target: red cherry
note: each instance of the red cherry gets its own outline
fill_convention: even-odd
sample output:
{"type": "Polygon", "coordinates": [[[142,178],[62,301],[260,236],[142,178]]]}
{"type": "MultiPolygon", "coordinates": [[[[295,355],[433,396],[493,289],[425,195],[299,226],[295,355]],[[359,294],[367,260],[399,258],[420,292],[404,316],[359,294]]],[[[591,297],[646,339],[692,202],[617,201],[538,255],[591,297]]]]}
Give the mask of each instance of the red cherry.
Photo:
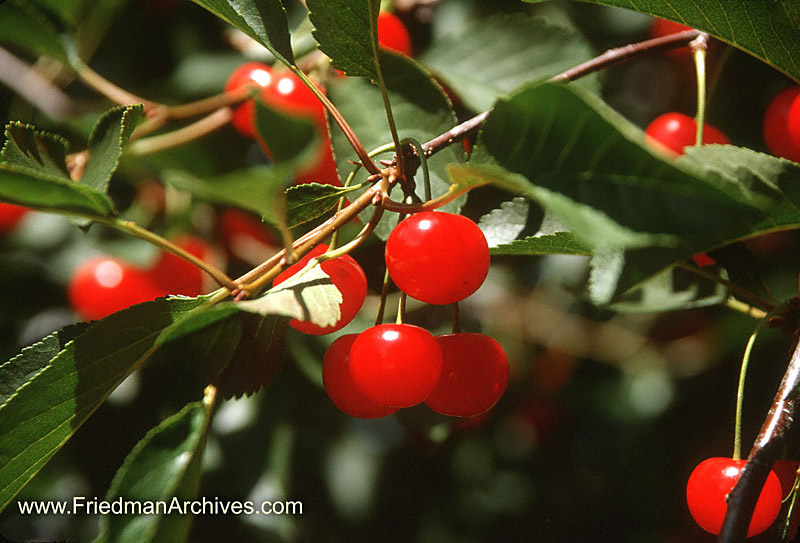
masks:
{"type": "Polygon", "coordinates": [[[509,376],[509,368],[506,356],[501,346],[491,337],[476,333],[454,333],[435,337],[442,351],[443,359],[442,374],[438,383],[425,402],[433,410],[441,414],[462,417],[471,417],[479,415],[487,411],[496,404],[505,391],[509,376]]]}
{"type": "MultiPolygon", "coordinates": [[[[194,297],[200,295],[203,291],[204,272],[189,262],[171,253],[163,251],[149,273],[152,280],[158,286],[171,294],[177,294],[194,297]]],[[[207,262],[212,259],[212,251],[210,246],[203,240],[195,236],[188,235],[177,239],[174,243],[191,254],[207,262]]]]}
{"type": "MultiPolygon", "coordinates": [[[[248,62],[238,67],[229,77],[224,89],[227,94],[247,86],[257,89],[269,87],[274,77],[270,66],[259,62],[248,62]]],[[[234,109],[233,117],[231,123],[236,130],[247,137],[253,138],[257,136],[254,124],[255,106],[253,99],[249,99],[244,101],[234,109]]]]}
{"type": "MultiPolygon", "coordinates": [[[[800,163],[800,149],[793,144],[789,131],[789,116],[792,105],[800,94],[800,86],[792,86],[781,91],[772,99],[764,113],[762,130],[765,143],[770,152],[776,156],[786,158],[800,163]]],[[[800,117],[795,120],[800,122],[800,117]]]]}
{"type": "Polygon", "coordinates": [[[22,219],[25,214],[27,214],[30,209],[26,207],[13,204],[0,202],[0,234],[8,233],[16,227],[22,219]]]}
{"type": "Polygon", "coordinates": [[[262,87],[261,97],[266,103],[288,115],[310,118],[319,128],[327,130],[325,122],[325,109],[323,105],[315,95],[296,74],[289,70],[275,73],[273,79],[269,85],[262,87]]]}
{"type": "Polygon", "coordinates": [[[73,310],[86,320],[96,320],[133,305],[169,294],[154,284],[147,273],[115,258],[107,257],[96,257],[83,262],[74,272],[68,284],[67,293],[73,310]]]}
{"type": "MultiPolygon", "coordinates": [[[[697,124],[695,119],[681,113],[672,112],[661,115],[652,121],[645,131],[646,135],[671,150],[679,154],[683,154],[684,147],[695,145],[697,124]]],[[[706,123],[703,132],[703,144],[729,144],[730,141],[725,134],[718,129],[706,123]]]]}
{"type": "MultiPolygon", "coordinates": [[[[342,328],[354,319],[366,299],[367,287],[366,277],[362,269],[354,259],[347,254],[321,263],[321,269],[330,276],[332,282],[340,291],[343,299],[340,305],[341,318],[334,326],[321,327],[311,322],[292,319],[289,324],[294,328],[309,335],[321,335],[334,332],[342,328]]],[[[278,285],[304,268],[311,259],[322,254],[328,250],[328,245],[320,244],[294,264],[285,270],[275,278],[274,285],[278,285]]]]}
{"type": "Polygon", "coordinates": [[[350,370],[357,388],[368,398],[379,405],[390,407],[408,407],[419,404],[427,398],[434,389],[441,375],[443,362],[441,348],[432,334],[426,330],[417,326],[406,324],[380,324],[367,329],[356,337],[350,351],[350,370]]]}
{"type": "Polygon", "coordinates": [[[710,256],[706,253],[698,253],[692,257],[692,259],[698,267],[702,268],[714,265],[716,264],[716,261],[710,256]]]}
{"type": "Polygon", "coordinates": [[[230,254],[246,262],[261,262],[276,252],[281,243],[270,230],[257,218],[252,214],[236,208],[224,208],[218,216],[217,231],[222,243],[230,254]]]}
{"type": "Polygon", "coordinates": [[[421,212],[404,219],[391,233],[385,246],[385,260],[390,275],[397,286],[411,297],[430,304],[449,304],[462,300],[477,290],[485,279],[488,272],[490,260],[488,244],[484,235],[476,224],[464,216],[442,212],[421,212]]]}
{"type": "Polygon", "coordinates": [[[340,410],[351,416],[361,418],[378,418],[387,416],[397,411],[397,409],[379,406],[364,396],[356,386],[350,371],[350,349],[358,334],[347,334],[336,339],[328,348],[323,358],[322,375],[325,389],[329,397],[340,410]]]}
{"type": "MultiPolygon", "coordinates": [[[[730,458],[715,457],[704,460],[693,471],[688,480],[686,494],[690,513],[700,527],[713,534],[719,534],[727,511],[727,496],[735,485],[746,463],[746,460],[734,460],[730,458]]],[[[746,537],[751,537],[765,531],[776,519],[780,511],[782,499],[781,484],[776,474],[771,470],[757,501],[746,537]]]]}
{"type": "Polygon", "coordinates": [[[793,100],[793,101],[789,109],[787,130],[791,139],[791,141],[795,150],[800,150],[800,95],[793,100]]]}
{"type": "Polygon", "coordinates": [[[295,184],[315,183],[326,184],[337,186],[341,186],[328,132],[325,130],[322,143],[320,141],[317,157],[312,163],[310,167],[298,171],[295,175],[295,184]]]}
{"type": "Polygon", "coordinates": [[[410,35],[404,23],[397,16],[390,12],[380,11],[377,25],[379,45],[383,48],[397,52],[407,56],[412,56],[412,44],[410,35]]]}

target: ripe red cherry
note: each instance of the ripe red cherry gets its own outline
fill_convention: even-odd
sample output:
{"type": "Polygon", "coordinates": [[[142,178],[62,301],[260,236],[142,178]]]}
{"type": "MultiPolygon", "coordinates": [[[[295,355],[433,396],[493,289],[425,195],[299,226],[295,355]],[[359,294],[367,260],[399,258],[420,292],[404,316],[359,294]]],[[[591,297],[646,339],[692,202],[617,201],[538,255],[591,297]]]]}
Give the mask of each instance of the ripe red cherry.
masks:
{"type": "Polygon", "coordinates": [[[408,407],[419,404],[427,398],[434,389],[439,380],[442,370],[442,351],[433,335],[422,327],[406,324],[382,324],[367,329],[356,337],[350,351],[350,370],[357,388],[369,399],[379,405],[390,407],[408,407]]]}
{"type": "MultiPolygon", "coordinates": [[[[248,62],[238,67],[229,77],[224,90],[229,93],[247,86],[257,89],[270,86],[273,79],[272,68],[268,65],[257,62],[248,62]]],[[[247,137],[253,138],[257,136],[254,124],[255,106],[253,99],[249,99],[244,101],[234,109],[233,117],[231,123],[236,130],[247,137]]]]}
{"type": "Polygon", "coordinates": [[[24,215],[28,213],[29,208],[9,203],[0,203],[0,233],[7,233],[13,230],[22,219],[24,215]]]}
{"type": "Polygon", "coordinates": [[[154,284],[147,273],[115,258],[107,257],[96,257],[83,262],[74,272],[68,284],[67,293],[73,310],[86,320],[96,320],[133,305],[169,294],[154,284]]]}
{"type": "MultiPolygon", "coordinates": [[[[734,460],[730,458],[715,457],[704,460],[692,471],[687,484],[687,501],[691,515],[703,529],[713,534],[719,534],[722,526],[727,509],[726,498],[735,485],[746,463],[746,460],[734,460]]],[[[746,537],[751,537],[765,531],[776,519],[780,511],[782,499],[781,484],[776,474],[771,470],[757,501],[746,537]]]]}
{"type": "Polygon", "coordinates": [[[287,70],[273,74],[273,79],[269,85],[262,87],[261,97],[266,103],[288,115],[310,118],[319,127],[327,130],[325,123],[325,108],[312,91],[303,82],[296,74],[287,70]]]}
{"type": "MultiPolygon", "coordinates": [[[[340,319],[335,325],[322,327],[311,322],[292,319],[289,324],[294,328],[309,335],[321,335],[335,332],[349,323],[358,313],[366,298],[367,288],[366,276],[358,263],[347,254],[321,263],[321,269],[330,276],[331,281],[340,291],[343,299],[340,305],[340,319]]],[[[320,244],[294,264],[285,270],[275,278],[274,285],[278,285],[305,267],[310,259],[320,255],[327,251],[328,245],[320,244]]]]}
{"type": "Polygon", "coordinates": [[[383,48],[398,52],[407,56],[412,56],[412,45],[411,38],[407,29],[404,24],[397,16],[390,12],[380,11],[377,24],[379,45],[383,48]]]}
{"type": "Polygon", "coordinates": [[[246,262],[253,263],[259,263],[275,253],[280,245],[280,241],[276,237],[261,221],[252,214],[236,208],[225,208],[220,213],[218,218],[217,229],[219,237],[226,250],[232,255],[246,262]]]}
{"type": "Polygon", "coordinates": [[[794,485],[796,480],[798,468],[800,468],[800,462],[794,460],[783,459],[775,461],[772,468],[781,483],[782,495],[784,498],[788,496],[794,485]]]}
{"type": "Polygon", "coordinates": [[[509,368],[506,356],[500,345],[491,337],[476,333],[454,333],[436,337],[443,354],[442,374],[438,383],[425,402],[432,409],[441,414],[462,417],[471,417],[479,415],[487,411],[496,404],[505,391],[509,376],[509,368]]]}
{"type": "MultiPolygon", "coordinates": [[[[646,135],[671,150],[682,155],[685,147],[695,145],[697,124],[695,119],[681,113],[673,112],[661,115],[652,121],[645,131],[646,135]]],[[[703,144],[729,144],[730,141],[725,134],[718,129],[706,123],[703,132],[703,144]]]]}
{"type": "Polygon", "coordinates": [[[767,147],[772,154],[800,163],[800,107],[794,109],[794,104],[800,102],[800,86],[795,85],[782,90],[773,98],[765,111],[762,126],[764,140],[767,147]]]}
{"type": "Polygon", "coordinates": [[[300,169],[295,174],[295,184],[315,183],[326,184],[337,186],[341,186],[328,132],[325,130],[322,135],[322,141],[320,142],[316,157],[307,168],[300,169]]]}
{"type": "MultiPolygon", "coordinates": [[[[189,262],[171,253],[163,251],[149,273],[153,282],[168,293],[194,297],[200,295],[203,291],[204,272],[189,262]]],[[[212,259],[212,251],[210,246],[203,240],[195,236],[186,235],[174,241],[177,245],[191,254],[207,262],[212,259]]]]}
{"type": "Polygon", "coordinates": [[[387,416],[394,413],[398,409],[379,406],[364,396],[356,386],[350,371],[350,349],[358,334],[347,334],[336,339],[328,348],[323,358],[322,375],[325,389],[329,397],[340,410],[351,416],[361,418],[378,418],[387,416]]]}
{"type": "Polygon", "coordinates": [[[421,212],[404,219],[391,233],[385,246],[385,259],[390,276],[399,288],[413,298],[431,304],[449,304],[462,300],[477,290],[485,279],[488,272],[490,260],[488,244],[484,235],[476,224],[464,216],[442,212],[421,212]]]}

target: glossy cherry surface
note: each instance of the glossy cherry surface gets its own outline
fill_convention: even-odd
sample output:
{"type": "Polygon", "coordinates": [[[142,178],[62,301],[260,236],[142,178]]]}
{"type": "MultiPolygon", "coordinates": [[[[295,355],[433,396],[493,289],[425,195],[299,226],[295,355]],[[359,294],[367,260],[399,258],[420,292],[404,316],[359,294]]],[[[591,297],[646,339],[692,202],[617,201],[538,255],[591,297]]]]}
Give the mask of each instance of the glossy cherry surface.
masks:
{"type": "MultiPolygon", "coordinates": [[[[303,321],[296,319],[290,320],[290,326],[304,333],[312,335],[321,335],[335,332],[348,324],[356,316],[364,302],[367,291],[367,283],[365,274],[359,264],[350,255],[344,255],[321,263],[321,269],[331,278],[331,282],[338,288],[342,295],[342,301],[340,305],[341,317],[335,325],[323,327],[308,321],[303,321]]],[[[274,284],[278,285],[304,268],[311,259],[322,254],[327,251],[328,245],[320,244],[294,264],[285,270],[275,278],[274,284]]]]}
{"type": "MultiPolygon", "coordinates": [[[[683,154],[685,147],[694,145],[696,140],[696,131],[697,123],[693,118],[681,113],[671,112],[662,115],[653,120],[645,130],[646,135],[678,154],[683,154]]],[[[731,142],[722,131],[706,123],[703,132],[703,144],[728,144],[731,142]]]]}
{"type": "Polygon", "coordinates": [[[369,399],[379,405],[390,407],[408,407],[419,404],[427,398],[438,383],[442,370],[442,351],[433,335],[423,328],[408,324],[382,324],[369,328],[360,334],[353,343],[350,353],[350,370],[357,388],[369,399]]]}
{"type": "MultiPolygon", "coordinates": [[[[257,62],[248,62],[238,67],[230,76],[224,88],[225,92],[232,92],[246,86],[250,86],[254,92],[261,88],[269,87],[273,79],[272,68],[268,65],[257,62]]],[[[254,124],[255,106],[253,99],[247,99],[235,108],[231,122],[232,126],[243,135],[252,138],[256,138],[256,132],[254,124]]]]}
{"type": "Polygon", "coordinates": [[[793,101],[789,110],[788,119],[788,124],[787,129],[795,149],[800,150],[800,97],[796,97],[793,101]]]}
{"type": "Polygon", "coordinates": [[[361,418],[378,418],[387,416],[397,411],[397,409],[379,406],[365,396],[356,386],[350,370],[350,350],[358,334],[347,334],[336,339],[327,349],[323,359],[322,372],[323,381],[326,392],[334,404],[343,412],[351,416],[361,418]]]}
{"type": "Polygon", "coordinates": [[[378,19],[378,40],[381,47],[409,56],[412,56],[413,51],[411,37],[404,23],[394,14],[390,12],[380,11],[378,19]]]}
{"type": "MultiPolygon", "coordinates": [[[[800,149],[794,144],[789,131],[790,117],[790,112],[793,104],[800,95],[800,86],[791,86],[778,93],[770,102],[764,114],[762,125],[762,130],[764,141],[770,152],[776,156],[786,158],[796,162],[800,161],[800,149]]],[[[800,118],[796,118],[794,122],[800,122],[800,118]]]]}
{"type": "MultiPolygon", "coordinates": [[[[716,457],[704,460],[693,470],[688,480],[686,492],[687,502],[691,515],[701,528],[713,534],[719,534],[727,509],[726,498],[735,485],[746,463],[746,460],[734,460],[730,458],[716,457]]],[[[765,531],[775,520],[780,511],[782,498],[781,484],[776,474],[771,470],[757,502],[747,533],[748,538],[765,531]]]]}
{"type": "Polygon", "coordinates": [[[431,409],[441,414],[462,417],[472,417],[484,413],[496,404],[506,390],[509,376],[509,368],[507,358],[501,346],[491,337],[477,333],[454,333],[435,337],[443,353],[442,374],[438,383],[425,402],[431,409]]]}
{"type": "Polygon", "coordinates": [[[100,319],[132,305],[151,300],[169,293],[155,285],[146,272],[120,260],[109,257],[96,257],[83,262],[74,272],[68,284],[67,293],[73,310],[86,320],[100,319]]]}
{"type": "Polygon", "coordinates": [[[388,238],[385,249],[385,260],[391,278],[400,289],[415,299],[432,304],[449,304],[462,300],[477,290],[486,278],[490,262],[489,248],[485,236],[476,224],[464,216],[439,211],[418,213],[407,218],[397,225],[388,238]]]}

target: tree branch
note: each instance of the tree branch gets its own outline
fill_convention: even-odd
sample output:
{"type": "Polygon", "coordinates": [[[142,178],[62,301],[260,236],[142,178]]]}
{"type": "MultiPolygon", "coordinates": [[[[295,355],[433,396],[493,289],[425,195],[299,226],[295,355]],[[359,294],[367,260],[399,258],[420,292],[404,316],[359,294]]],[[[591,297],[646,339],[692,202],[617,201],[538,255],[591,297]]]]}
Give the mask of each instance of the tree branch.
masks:
{"type": "Polygon", "coordinates": [[[760,493],[774,462],[778,459],[787,440],[800,404],[800,399],[792,393],[800,384],[800,343],[797,343],[788,366],[766,418],[754,443],[739,479],[727,499],[728,504],[727,513],[719,537],[720,543],[736,543],[744,541],[752,514],[760,493]]]}

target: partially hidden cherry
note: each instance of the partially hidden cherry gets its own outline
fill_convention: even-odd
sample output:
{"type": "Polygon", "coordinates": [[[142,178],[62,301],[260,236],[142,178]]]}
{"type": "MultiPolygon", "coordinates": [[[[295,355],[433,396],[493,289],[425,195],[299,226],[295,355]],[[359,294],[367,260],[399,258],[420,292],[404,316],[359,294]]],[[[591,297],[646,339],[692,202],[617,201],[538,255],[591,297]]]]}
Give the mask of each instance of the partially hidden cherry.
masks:
{"type": "MultiPolygon", "coordinates": [[[[676,112],[670,112],[662,115],[653,120],[644,131],[646,135],[667,148],[679,154],[683,154],[685,147],[694,145],[696,141],[697,123],[694,119],[684,114],[676,112]]],[[[702,144],[728,144],[731,142],[723,132],[705,122],[702,144]]]]}
{"type": "Polygon", "coordinates": [[[359,334],[351,346],[350,355],[350,370],[356,386],[367,398],[379,405],[398,408],[416,405],[424,401],[434,389],[441,375],[443,362],[441,348],[432,334],[423,328],[408,324],[382,324],[371,327],[359,334]]]}
{"type": "Polygon", "coordinates": [[[8,203],[0,202],[0,234],[8,233],[14,229],[26,214],[31,210],[27,207],[8,203]]]}
{"type": "Polygon", "coordinates": [[[276,252],[281,243],[277,238],[266,226],[262,221],[252,214],[237,208],[225,208],[219,213],[217,225],[217,233],[226,250],[233,256],[246,262],[259,263],[276,252]]]}
{"type": "Polygon", "coordinates": [[[67,292],[73,310],[86,320],[100,319],[132,305],[151,300],[169,294],[165,290],[154,284],[146,271],[136,268],[129,264],[116,258],[102,256],[89,259],[77,267],[68,283],[67,292]]]}
{"type": "Polygon", "coordinates": [[[483,414],[496,404],[506,390],[509,376],[509,368],[507,358],[501,346],[491,337],[477,333],[453,333],[435,337],[443,353],[442,376],[431,394],[425,400],[426,405],[440,414],[461,417],[472,417],[483,414]]]}
{"type": "MultiPolygon", "coordinates": [[[[321,335],[334,332],[342,328],[352,321],[359,311],[365,300],[367,291],[367,283],[365,274],[359,264],[350,255],[344,255],[324,262],[320,265],[322,270],[330,277],[332,283],[338,288],[342,295],[342,301],[340,305],[340,319],[334,326],[320,326],[312,322],[295,319],[290,320],[290,326],[304,333],[311,335],[321,335]]],[[[324,253],[328,250],[328,245],[320,244],[298,261],[278,275],[273,282],[276,286],[290,278],[305,267],[311,259],[324,253]]]]}
{"type": "Polygon", "coordinates": [[[413,51],[411,37],[404,23],[393,13],[385,11],[380,11],[377,24],[379,45],[383,48],[397,52],[407,56],[412,56],[413,51]]]}
{"type": "MultiPolygon", "coordinates": [[[[800,123],[800,115],[796,115],[793,119],[790,114],[793,105],[800,95],[800,86],[795,85],[782,90],[771,100],[765,111],[762,124],[762,130],[764,141],[770,152],[776,156],[785,158],[800,163],[800,148],[793,141],[790,131],[790,126],[792,122],[796,124],[800,123]]],[[[795,131],[800,131],[797,127],[795,131]]]]}
{"type": "Polygon", "coordinates": [[[399,288],[413,298],[427,303],[440,305],[454,303],[467,297],[479,288],[488,274],[490,259],[488,244],[484,235],[476,224],[464,216],[443,212],[426,212],[413,214],[399,223],[389,235],[385,248],[385,260],[391,278],[399,288]]]}
{"type": "MultiPolygon", "coordinates": [[[[227,93],[237,92],[244,88],[249,88],[255,95],[257,90],[270,86],[273,79],[272,68],[268,65],[257,62],[249,62],[240,66],[229,76],[224,89],[227,93]]],[[[253,99],[246,99],[235,108],[231,122],[232,126],[240,133],[246,137],[255,138],[257,134],[254,124],[255,106],[253,99]]]]}
{"type": "MultiPolygon", "coordinates": [[[[713,457],[703,461],[693,470],[688,480],[686,492],[687,502],[691,515],[701,528],[713,534],[719,534],[727,511],[727,496],[735,485],[747,461],[720,457],[713,457]]],[[[781,484],[776,474],[770,471],[756,504],[747,532],[747,537],[751,537],[765,531],[776,519],[781,509],[782,495],[781,484]]]]}
{"type": "Polygon", "coordinates": [[[322,372],[323,382],[326,392],[333,403],[343,412],[351,416],[361,418],[378,418],[387,416],[394,413],[398,409],[379,406],[365,396],[356,386],[350,370],[350,350],[358,334],[346,334],[336,339],[328,348],[323,358],[322,372]]]}
{"type": "MultiPolygon", "coordinates": [[[[170,252],[162,251],[149,273],[153,282],[168,293],[194,297],[199,295],[203,292],[204,272],[193,264],[182,258],[170,252]]],[[[173,241],[176,245],[203,261],[208,262],[212,260],[212,248],[203,240],[193,235],[185,235],[173,241]]]]}

